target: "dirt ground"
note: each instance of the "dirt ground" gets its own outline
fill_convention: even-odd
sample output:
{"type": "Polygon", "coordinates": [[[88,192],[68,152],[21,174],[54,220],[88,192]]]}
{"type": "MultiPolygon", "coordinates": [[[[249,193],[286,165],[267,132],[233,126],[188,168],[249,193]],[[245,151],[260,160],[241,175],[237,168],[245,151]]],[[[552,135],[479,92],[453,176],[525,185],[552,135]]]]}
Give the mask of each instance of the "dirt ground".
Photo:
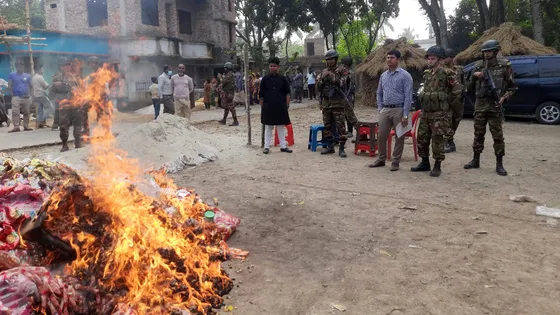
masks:
{"type": "MultiPolygon", "coordinates": [[[[545,126],[527,121],[509,121],[505,123],[506,146],[505,166],[510,175],[503,178],[495,174],[491,135],[487,139],[481,169],[467,171],[461,166],[470,160],[473,129],[471,119],[463,121],[457,135],[458,152],[448,155],[442,167],[443,173],[440,178],[430,178],[427,173],[410,173],[409,168],[415,164],[411,142],[407,140],[400,171],[390,173],[389,168],[373,169],[365,167],[373,158],[350,154],[346,160],[334,155],[324,156],[306,149],[309,124],[321,122],[317,107],[291,111],[296,143],[293,154],[280,153],[276,148],[268,155],[262,154],[260,146],[260,119],[253,115],[253,146],[247,146],[246,117],[239,128],[207,123],[196,126],[228,143],[217,161],[171,175],[182,186],[193,188],[208,202],[217,197],[221,208],[241,218],[243,224],[227,243],[251,252],[247,261],[228,261],[224,266],[235,280],[235,287],[224,302],[235,307],[231,314],[248,315],[277,314],[282,315],[343,314],[332,305],[346,308],[345,314],[383,315],[412,314],[526,314],[560,314],[560,242],[558,221],[535,215],[535,203],[513,203],[507,195],[527,194],[552,207],[560,207],[558,188],[560,172],[560,129],[556,126],[545,126]],[[405,205],[418,210],[401,209],[405,205]]],[[[375,117],[371,108],[359,108],[357,114],[361,121],[374,121],[375,117]]]]}

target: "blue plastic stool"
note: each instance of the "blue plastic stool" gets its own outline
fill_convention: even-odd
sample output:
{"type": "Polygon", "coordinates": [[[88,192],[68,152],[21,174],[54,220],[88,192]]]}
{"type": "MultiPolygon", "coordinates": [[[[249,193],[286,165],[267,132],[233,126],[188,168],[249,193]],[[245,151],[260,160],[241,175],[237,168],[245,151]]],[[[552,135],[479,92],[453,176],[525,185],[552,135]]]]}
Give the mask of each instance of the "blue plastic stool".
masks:
{"type": "Polygon", "coordinates": [[[317,148],[317,147],[322,146],[320,147],[326,148],[328,145],[328,143],[324,142],[323,137],[324,125],[316,124],[310,126],[309,138],[308,147],[312,152],[316,152],[317,148]],[[319,132],[321,132],[321,140],[317,139],[318,137],[319,132]]]}

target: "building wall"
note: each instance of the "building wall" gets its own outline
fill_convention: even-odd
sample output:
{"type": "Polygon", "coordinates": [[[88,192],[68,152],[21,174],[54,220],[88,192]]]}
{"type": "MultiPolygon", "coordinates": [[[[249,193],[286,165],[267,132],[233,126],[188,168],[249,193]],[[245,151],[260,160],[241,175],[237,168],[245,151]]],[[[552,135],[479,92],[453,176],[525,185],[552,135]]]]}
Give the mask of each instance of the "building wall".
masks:
{"type": "Polygon", "coordinates": [[[326,52],[326,47],[324,38],[306,38],[304,41],[304,56],[308,57],[309,56],[323,56],[326,52]],[[314,51],[312,55],[308,50],[308,43],[312,43],[314,48],[314,51]]]}

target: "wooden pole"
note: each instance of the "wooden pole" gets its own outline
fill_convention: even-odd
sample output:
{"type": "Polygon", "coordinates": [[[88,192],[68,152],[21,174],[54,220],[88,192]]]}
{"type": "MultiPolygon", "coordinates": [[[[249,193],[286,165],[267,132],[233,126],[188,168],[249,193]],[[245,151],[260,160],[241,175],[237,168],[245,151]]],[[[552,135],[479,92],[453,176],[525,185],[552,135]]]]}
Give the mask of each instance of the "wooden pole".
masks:
{"type": "Polygon", "coordinates": [[[250,94],[249,79],[249,64],[248,49],[247,44],[244,44],[243,47],[244,58],[245,80],[245,93],[246,91],[245,104],[247,117],[248,137],[248,145],[252,145],[251,128],[251,126],[250,99],[248,98],[252,97],[251,92],[250,94]]]}
{"type": "MultiPolygon", "coordinates": [[[[31,38],[30,17],[30,0],[25,0],[25,8],[26,26],[26,30],[27,38],[26,39],[28,46],[30,65],[30,71],[32,77],[34,74],[34,67],[33,54],[31,42],[31,38]]],[[[36,104],[35,109],[35,127],[37,130],[39,122],[38,111],[38,104],[36,104]]],[[[32,100],[32,94],[30,97],[31,97],[32,100]]],[[[30,105],[33,106],[33,103],[30,105]]]]}

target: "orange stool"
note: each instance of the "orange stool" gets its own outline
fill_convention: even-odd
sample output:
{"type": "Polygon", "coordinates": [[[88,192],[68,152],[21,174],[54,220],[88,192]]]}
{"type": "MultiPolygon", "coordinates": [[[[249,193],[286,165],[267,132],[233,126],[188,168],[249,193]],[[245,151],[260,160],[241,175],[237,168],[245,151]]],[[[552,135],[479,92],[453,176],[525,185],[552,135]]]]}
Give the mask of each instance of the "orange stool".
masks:
{"type": "MultiPolygon", "coordinates": [[[[294,145],[294,140],[293,129],[291,124],[285,126],[287,130],[287,134],[286,139],[289,147],[294,145]]],[[[279,140],[277,128],[275,128],[275,135],[274,146],[278,146],[280,142],[279,140]]]]}
{"type": "Polygon", "coordinates": [[[369,157],[374,157],[376,154],[378,148],[377,145],[378,123],[372,123],[358,122],[358,132],[355,144],[354,153],[356,156],[359,152],[357,151],[369,153],[369,157]]]}

